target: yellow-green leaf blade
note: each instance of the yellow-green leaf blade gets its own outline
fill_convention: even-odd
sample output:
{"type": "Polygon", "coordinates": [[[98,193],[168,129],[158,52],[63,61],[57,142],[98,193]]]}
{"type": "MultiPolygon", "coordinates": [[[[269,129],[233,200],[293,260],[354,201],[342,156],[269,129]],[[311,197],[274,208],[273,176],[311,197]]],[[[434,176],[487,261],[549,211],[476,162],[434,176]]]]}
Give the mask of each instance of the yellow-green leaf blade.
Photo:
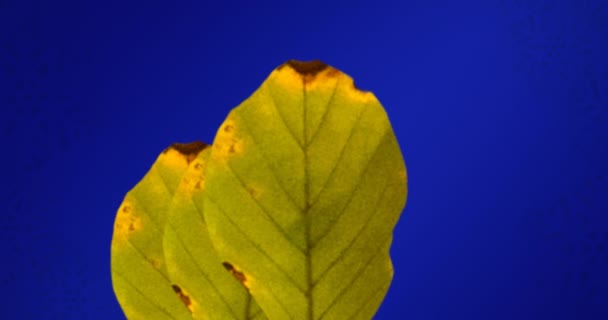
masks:
{"type": "Polygon", "coordinates": [[[125,197],[116,215],[111,248],[111,266],[113,286],[117,298],[127,318],[132,319],[191,319],[190,313],[171,286],[166,269],[162,243],[162,238],[169,206],[181,177],[194,157],[206,146],[202,143],[192,143],[190,144],[175,144],[163,151],[143,178],[125,197]]]}
{"type": "Polygon", "coordinates": [[[172,281],[179,284],[178,290],[187,297],[191,307],[193,319],[266,319],[260,309],[242,284],[228,271],[216,253],[209,237],[203,215],[198,206],[193,201],[193,197],[202,197],[204,185],[204,168],[211,149],[206,149],[194,160],[183,176],[169,210],[169,216],[165,229],[163,244],[168,272],[172,281]]]}
{"type": "Polygon", "coordinates": [[[407,193],[405,168],[399,147],[384,109],[373,94],[356,89],[351,78],[337,70],[319,62],[304,63],[291,61],[275,70],[255,93],[231,112],[218,131],[207,167],[204,198],[202,202],[211,237],[221,257],[238,265],[247,277],[252,294],[270,319],[300,319],[369,318],[375,313],[390,284],[392,273],[389,251],[392,232],[405,203],[407,193]]]}

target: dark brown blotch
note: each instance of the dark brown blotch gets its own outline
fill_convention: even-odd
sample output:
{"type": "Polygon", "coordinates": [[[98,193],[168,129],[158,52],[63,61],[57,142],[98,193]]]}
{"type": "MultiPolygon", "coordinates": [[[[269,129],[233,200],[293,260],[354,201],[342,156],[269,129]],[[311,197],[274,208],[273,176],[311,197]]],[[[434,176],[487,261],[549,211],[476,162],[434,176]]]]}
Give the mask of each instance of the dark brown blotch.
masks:
{"type": "Polygon", "coordinates": [[[172,288],[175,293],[177,294],[180,299],[188,309],[191,313],[192,312],[191,307],[192,303],[190,297],[183,292],[181,288],[177,285],[176,284],[172,284],[172,288]]]}
{"type": "Polygon", "coordinates": [[[226,270],[228,270],[237,280],[242,283],[244,287],[248,289],[245,283],[246,281],[247,280],[245,274],[241,272],[236,269],[233,265],[228,262],[223,262],[222,264],[226,270]]]}
{"type": "Polygon", "coordinates": [[[303,61],[293,60],[289,60],[278,68],[280,69],[286,65],[290,67],[300,74],[304,76],[308,75],[313,76],[326,69],[330,66],[325,63],[320,61],[321,60],[303,61]]]}
{"type": "Polygon", "coordinates": [[[181,288],[177,285],[173,284],[172,287],[174,291],[174,292],[178,294],[182,292],[181,288]]]}

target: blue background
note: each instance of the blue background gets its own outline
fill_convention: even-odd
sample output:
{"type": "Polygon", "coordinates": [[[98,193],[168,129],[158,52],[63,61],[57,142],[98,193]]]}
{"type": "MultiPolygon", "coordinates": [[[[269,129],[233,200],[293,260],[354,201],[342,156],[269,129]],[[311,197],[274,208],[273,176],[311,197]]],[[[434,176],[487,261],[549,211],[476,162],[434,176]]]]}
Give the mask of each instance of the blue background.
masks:
{"type": "Polygon", "coordinates": [[[320,59],[350,74],[361,88],[373,91],[386,107],[404,154],[409,176],[409,200],[395,232],[392,254],[396,271],[393,284],[375,319],[608,319],[608,5],[606,1],[561,0],[413,1],[379,2],[335,1],[322,4],[309,2],[219,1],[210,2],[54,1],[0,0],[0,125],[2,172],[0,235],[2,303],[1,319],[124,319],[112,290],[109,262],[114,215],[125,193],[143,176],[160,151],[173,142],[210,141],[228,111],[250,95],[274,68],[288,59],[320,59]]]}

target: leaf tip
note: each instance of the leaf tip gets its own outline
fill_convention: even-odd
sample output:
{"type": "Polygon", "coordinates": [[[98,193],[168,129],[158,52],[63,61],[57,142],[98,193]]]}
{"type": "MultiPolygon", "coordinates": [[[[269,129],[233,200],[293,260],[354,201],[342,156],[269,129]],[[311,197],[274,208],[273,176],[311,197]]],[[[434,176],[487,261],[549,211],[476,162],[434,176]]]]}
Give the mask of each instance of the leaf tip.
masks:
{"type": "Polygon", "coordinates": [[[345,76],[346,80],[344,89],[349,92],[349,96],[360,102],[369,102],[375,98],[370,91],[362,89],[356,85],[353,79],[339,70],[319,60],[305,61],[293,60],[289,60],[276,69],[281,76],[279,82],[283,83],[283,87],[295,87],[299,88],[303,83],[309,91],[321,86],[332,86],[334,82],[329,80],[345,76]],[[289,71],[285,72],[286,67],[289,71]]]}
{"type": "Polygon", "coordinates": [[[341,72],[337,69],[319,60],[306,61],[290,60],[280,65],[276,70],[277,74],[280,74],[279,81],[285,87],[289,88],[289,87],[301,90],[301,85],[313,86],[318,83],[325,83],[329,79],[336,78],[341,75],[341,72]]]}
{"type": "Polygon", "coordinates": [[[331,67],[329,65],[319,60],[305,61],[301,61],[292,59],[288,61],[282,65],[278,67],[279,70],[286,66],[291,68],[302,76],[314,76],[326,69],[331,67]]]}
{"type": "Polygon", "coordinates": [[[195,141],[188,143],[174,143],[164,150],[162,154],[166,154],[170,151],[173,150],[177,152],[186,159],[186,160],[189,165],[198,155],[202,151],[210,146],[210,145],[200,141],[195,141]]]}

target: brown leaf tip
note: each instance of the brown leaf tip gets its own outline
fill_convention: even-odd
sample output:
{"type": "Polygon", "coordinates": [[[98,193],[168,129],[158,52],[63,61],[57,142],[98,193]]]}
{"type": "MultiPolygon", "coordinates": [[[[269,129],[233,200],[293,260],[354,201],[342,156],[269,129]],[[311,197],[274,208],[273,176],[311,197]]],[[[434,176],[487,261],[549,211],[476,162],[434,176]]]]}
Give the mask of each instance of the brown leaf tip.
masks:
{"type": "Polygon", "coordinates": [[[206,148],[210,146],[209,145],[203,142],[199,141],[192,141],[194,142],[186,143],[174,143],[168,148],[171,148],[177,151],[186,156],[193,154],[197,154],[199,153],[206,148]]]}
{"type": "Polygon", "coordinates": [[[174,143],[162,152],[165,153],[170,149],[175,150],[181,154],[185,157],[188,163],[195,159],[201,151],[211,146],[201,141],[194,141],[189,143],[174,143]]]}
{"type": "Polygon", "coordinates": [[[279,67],[279,69],[286,65],[290,67],[298,73],[304,76],[314,76],[326,69],[330,67],[330,66],[323,62],[319,60],[305,61],[300,61],[291,59],[284,64],[279,67]]]}

